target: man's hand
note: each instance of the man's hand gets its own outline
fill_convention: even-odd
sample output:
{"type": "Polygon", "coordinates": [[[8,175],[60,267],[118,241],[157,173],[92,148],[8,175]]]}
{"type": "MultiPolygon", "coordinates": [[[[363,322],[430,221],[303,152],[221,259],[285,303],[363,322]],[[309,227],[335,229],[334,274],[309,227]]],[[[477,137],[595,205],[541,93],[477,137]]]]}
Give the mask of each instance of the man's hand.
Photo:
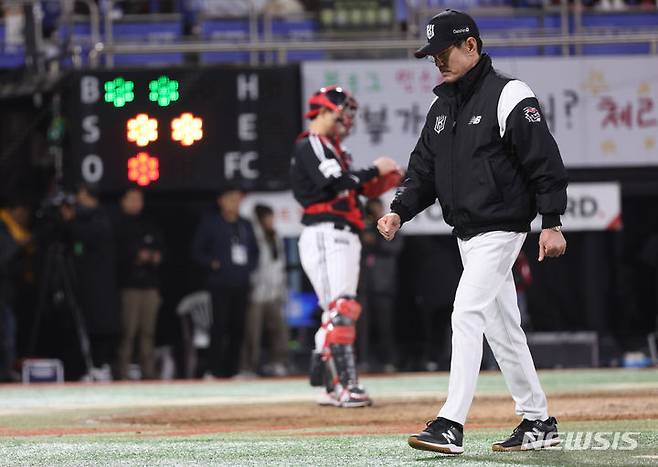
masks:
{"type": "Polygon", "coordinates": [[[76,214],[75,207],[72,206],[67,204],[62,204],[59,209],[61,217],[65,222],[69,222],[73,220],[75,218],[76,214]]]}
{"type": "Polygon", "coordinates": [[[557,257],[563,255],[566,250],[566,241],[561,231],[557,231],[550,229],[542,229],[539,239],[539,254],[538,261],[543,261],[544,257],[557,257]]]}
{"type": "Polygon", "coordinates": [[[220,261],[218,260],[212,260],[210,265],[212,270],[215,271],[219,270],[220,268],[220,261]]]}
{"type": "Polygon", "coordinates": [[[161,263],[162,259],[162,255],[160,251],[156,250],[152,253],[151,261],[154,265],[158,265],[161,263]]]}
{"type": "Polygon", "coordinates": [[[381,157],[374,160],[373,164],[378,170],[380,176],[401,169],[394,160],[388,157],[381,157]]]}
{"type": "Polygon", "coordinates": [[[393,239],[396,232],[400,229],[401,225],[401,219],[397,213],[388,213],[378,220],[377,226],[378,230],[385,239],[385,240],[389,241],[393,239]]]}

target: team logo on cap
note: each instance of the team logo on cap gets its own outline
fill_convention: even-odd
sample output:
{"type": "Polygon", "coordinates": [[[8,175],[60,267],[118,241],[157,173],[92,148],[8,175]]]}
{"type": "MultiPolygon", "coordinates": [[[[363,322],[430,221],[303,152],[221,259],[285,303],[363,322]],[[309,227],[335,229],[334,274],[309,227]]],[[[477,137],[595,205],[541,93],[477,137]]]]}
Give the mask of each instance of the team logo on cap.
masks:
{"type": "Polygon", "coordinates": [[[434,35],[434,24],[428,24],[427,27],[426,31],[427,35],[427,39],[430,40],[434,35]]]}

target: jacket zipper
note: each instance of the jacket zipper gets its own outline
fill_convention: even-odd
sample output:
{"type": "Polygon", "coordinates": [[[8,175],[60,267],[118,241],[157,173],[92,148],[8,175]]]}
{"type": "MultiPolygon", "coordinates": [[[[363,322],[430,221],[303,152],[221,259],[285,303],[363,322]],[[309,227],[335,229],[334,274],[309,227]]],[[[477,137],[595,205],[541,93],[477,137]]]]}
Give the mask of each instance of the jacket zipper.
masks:
{"type": "Polygon", "coordinates": [[[452,133],[452,142],[450,152],[451,174],[451,191],[453,203],[453,215],[458,214],[457,207],[457,198],[455,192],[455,176],[456,178],[455,169],[455,143],[457,139],[456,137],[458,109],[454,112],[453,110],[456,105],[456,101],[451,104],[451,112],[453,120],[451,129],[452,133]]]}

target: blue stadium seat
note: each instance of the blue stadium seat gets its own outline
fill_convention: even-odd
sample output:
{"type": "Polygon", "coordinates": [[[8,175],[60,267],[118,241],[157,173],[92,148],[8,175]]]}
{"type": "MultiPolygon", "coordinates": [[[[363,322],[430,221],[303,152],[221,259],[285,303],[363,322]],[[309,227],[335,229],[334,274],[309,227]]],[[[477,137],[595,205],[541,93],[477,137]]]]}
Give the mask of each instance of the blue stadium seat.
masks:
{"type": "MultiPolygon", "coordinates": [[[[658,12],[612,12],[608,13],[596,12],[588,12],[582,16],[582,27],[584,32],[598,32],[611,31],[638,32],[644,30],[655,30],[658,26],[658,12]]],[[[650,53],[650,45],[647,43],[640,43],[634,44],[623,44],[586,45],[581,48],[584,55],[645,54],[650,53]]]]}
{"type": "Polygon", "coordinates": [[[635,28],[631,31],[637,31],[637,29],[654,29],[658,27],[658,12],[642,11],[644,12],[589,12],[584,14],[582,18],[582,24],[584,28],[591,29],[599,28],[600,29],[608,29],[612,28],[617,29],[630,27],[635,28]]]}
{"type": "Polygon", "coordinates": [[[3,43],[0,49],[0,68],[4,69],[9,68],[17,68],[21,67],[25,65],[25,57],[23,48],[17,48],[13,50],[6,50],[3,43]]]}
{"type": "MultiPolygon", "coordinates": [[[[113,42],[131,42],[162,43],[178,41],[182,38],[183,28],[180,18],[176,15],[169,15],[171,19],[159,19],[155,21],[146,19],[138,19],[120,20],[113,23],[113,42]]],[[[114,65],[135,66],[175,65],[183,63],[183,53],[170,53],[168,54],[139,54],[115,55],[114,60],[114,65]]],[[[91,38],[90,25],[88,21],[76,22],[69,29],[65,24],[57,31],[60,41],[69,36],[72,43],[82,45],[83,63],[87,63],[88,53],[92,44],[91,38]]]]}
{"type": "Polygon", "coordinates": [[[650,54],[650,45],[647,43],[639,43],[637,44],[608,44],[586,45],[582,46],[582,53],[585,55],[617,55],[640,54],[650,54]]]}
{"type": "Polygon", "coordinates": [[[0,68],[17,68],[23,66],[25,63],[24,48],[21,46],[16,46],[10,47],[5,44],[5,36],[6,32],[4,24],[0,24],[0,68]]]}
{"type": "MultiPolygon", "coordinates": [[[[486,50],[486,37],[502,37],[509,38],[520,37],[519,42],[523,41],[522,37],[542,35],[554,35],[560,33],[560,18],[559,14],[542,15],[484,16],[474,16],[481,33],[485,40],[484,46],[486,50]]],[[[487,49],[488,53],[495,57],[524,56],[549,56],[561,54],[561,48],[557,46],[535,46],[521,47],[512,46],[508,47],[499,47],[487,49]]]]}
{"type": "MultiPolygon", "coordinates": [[[[272,25],[272,40],[279,40],[306,41],[312,41],[316,36],[318,25],[316,20],[312,19],[290,19],[278,18],[273,20],[272,25]]],[[[319,50],[295,50],[287,52],[287,60],[291,62],[317,60],[321,60],[326,58],[326,52],[319,50]]]]}
{"type": "MultiPolygon", "coordinates": [[[[113,27],[113,37],[115,42],[132,42],[163,43],[180,41],[183,35],[183,27],[182,20],[179,15],[166,15],[172,18],[155,17],[158,20],[151,20],[147,17],[143,19],[126,19],[114,22],[113,27]]],[[[151,66],[160,65],[179,65],[183,63],[183,53],[168,53],[166,54],[128,54],[115,56],[114,61],[115,65],[147,65],[151,66]]]]}
{"type": "MultiPolygon", "coordinates": [[[[215,41],[240,43],[249,42],[249,21],[245,18],[234,19],[220,18],[206,18],[201,21],[201,39],[215,41]]],[[[272,40],[298,40],[309,41],[314,38],[318,27],[317,22],[312,19],[277,19],[272,21],[272,40]]],[[[201,61],[205,63],[226,62],[249,62],[249,52],[210,52],[201,54],[201,61]]],[[[309,50],[307,51],[289,51],[286,57],[288,61],[318,60],[326,57],[325,51],[309,50]]],[[[258,26],[259,39],[264,39],[264,26],[261,21],[258,26]]],[[[269,54],[274,62],[276,52],[269,54]]]]}
{"type": "MultiPolygon", "coordinates": [[[[230,19],[206,18],[201,21],[201,36],[203,40],[207,40],[227,42],[249,42],[249,24],[247,18],[230,19]]],[[[239,62],[246,63],[249,59],[249,53],[245,52],[209,52],[200,54],[202,63],[231,62],[239,62]]]]}

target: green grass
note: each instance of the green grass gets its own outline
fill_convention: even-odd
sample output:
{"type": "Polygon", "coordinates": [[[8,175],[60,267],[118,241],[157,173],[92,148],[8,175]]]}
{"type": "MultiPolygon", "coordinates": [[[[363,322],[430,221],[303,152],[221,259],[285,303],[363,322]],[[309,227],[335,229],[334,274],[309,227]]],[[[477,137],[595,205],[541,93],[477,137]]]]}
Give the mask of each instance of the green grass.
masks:
{"type": "Polygon", "coordinates": [[[640,433],[634,437],[638,442],[638,448],[631,451],[614,450],[600,451],[551,450],[519,453],[492,453],[489,444],[508,433],[498,430],[480,430],[466,433],[465,452],[462,456],[451,457],[410,449],[406,443],[406,435],[332,436],[305,436],[293,433],[284,436],[265,433],[208,435],[179,438],[161,438],[131,434],[20,438],[0,441],[0,465],[54,465],[63,466],[86,465],[213,465],[239,466],[244,465],[308,466],[365,465],[414,465],[419,467],[429,465],[488,466],[521,465],[556,466],[610,466],[657,465],[658,457],[658,438],[653,421],[638,420],[597,423],[565,423],[560,426],[562,431],[628,431],[640,433]]]}
{"type": "MultiPolygon", "coordinates": [[[[220,411],[223,404],[276,403],[282,400],[311,401],[314,395],[304,379],[236,381],[185,383],[42,386],[0,386],[0,429],[42,429],[64,427],[90,429],[129,429],[108,433],[98,432],[81,435],[15,436],[0,436],[0,466],[159,465],[245,465],[312,466],[411,465],[421,467],[430,465],[487,466],[523,465],[552,466],[609,466],[658,465],[658,420],[573,421],[560,421],[560,432],[636,432],[637,448],[633,450],[558,450],[518,453],[492,453],[490,445],[508,434],[512,427],[466,430],[465,455],[451,457],[413,450],[406,443],[407,434],[387,435],[333,435],[343,429],[338,426],[323,426],[324,437],[317,435],[318,430],[309,428],[275,432],[223,433],[167,437],[161,432],[141,431],[140,426],[105,421],[103,416],[130,413],[160,406],[216,406],[220,411]]],[[[581,393],[615,389],[658,389],[658,370],[638,370],[545,371],[539,374],[548,395],[562,393],[581,393]]],[[[367,377],[362,379],[376,399],[400,396],[444,396],[447,386],[447,374],[436,374],[402,374],[396,377],[367,377]]],[[[479,380],[478,394],[507,394],[504,382],[499,373],[484,373],[479,380]]]]}

